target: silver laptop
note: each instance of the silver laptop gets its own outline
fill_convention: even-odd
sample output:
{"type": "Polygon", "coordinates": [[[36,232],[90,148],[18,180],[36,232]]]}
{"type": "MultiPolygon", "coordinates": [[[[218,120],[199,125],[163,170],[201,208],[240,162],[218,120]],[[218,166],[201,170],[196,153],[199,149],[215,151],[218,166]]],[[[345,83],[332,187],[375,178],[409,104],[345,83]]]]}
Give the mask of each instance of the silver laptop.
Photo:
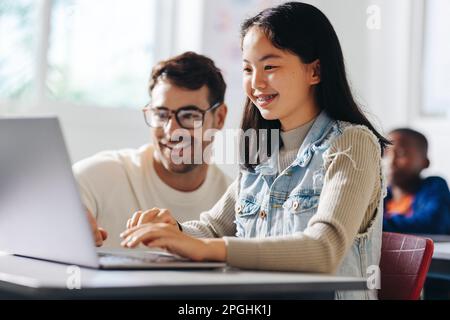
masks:
{"type": "Polygon", "coordinates": [[[59,123],[55,116],[45,118],[0,118],[0,250],[12,254],[93,268],[114,269],[174,269],[217,268],[224,267],[225,263],[213,262],[194,262],[160,250],[134,251],[129,249],[100,251],[96,249],[90,226],[83,205],[82,205],[59,123]]]}

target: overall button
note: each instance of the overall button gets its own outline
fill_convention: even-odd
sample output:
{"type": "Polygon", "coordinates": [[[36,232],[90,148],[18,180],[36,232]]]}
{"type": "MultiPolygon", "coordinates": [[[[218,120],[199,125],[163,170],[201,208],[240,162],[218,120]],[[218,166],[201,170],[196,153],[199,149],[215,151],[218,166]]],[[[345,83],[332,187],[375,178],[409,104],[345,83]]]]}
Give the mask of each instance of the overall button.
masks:
{"type": "Polygon", "coordinates": [[[267,213],[263,210],[261,211],[260,212],[260,217],[261,219],[265,219],[267,217],[267,213]]]}
{"type": "Polygon", "coordinates": [[[294,201],[292,207],[295,211],[298,207],[299,205],[299,202],[298,201],[294,201]]]}
{"type": "Polygon", "coordinates": [[[242,206],[240,205],[236,207],[236,211],[239,215],[242,211],[242,206]]]}

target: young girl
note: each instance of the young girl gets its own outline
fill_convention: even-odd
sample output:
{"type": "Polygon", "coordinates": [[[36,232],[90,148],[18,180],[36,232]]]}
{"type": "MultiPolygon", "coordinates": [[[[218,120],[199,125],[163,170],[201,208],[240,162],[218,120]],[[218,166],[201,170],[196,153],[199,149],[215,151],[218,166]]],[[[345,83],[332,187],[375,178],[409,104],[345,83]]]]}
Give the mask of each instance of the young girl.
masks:
{"type": "MultiPolygon", "coordinates": [[[[381,152],[388,143],[373,127],[359,109],[353,98],[347,81],[342,52],[335,30],[323,13],[313,6],[296,2],[292,2],[262,11],[242,24],[243,82],[247,97],[241,129],[280,129],[281,140],[279,152],[275,152],[265,161],[254,164],[247,162],[240,171],[239,176],[216,205],[209,211],[201,214],[199,221],[192,221],[179,225],[168,210],[155,209],[136,213],[128,222],[122,245],[131,248],[141,243],[151,247],[162,247],[172,252],[196,260],[209,260],[226,261],[228,265],[239,268],[334,273],[347,276],[367,277],[371,266],[379,264],[382,227],[382,199],[385,194],[381,171],[381,152]]],[[[376,290],[338,293],[338,298],[376,298],[376,290]]],[[[250,146],[245,146],[246,159],[251,159],[250,146]]]]}

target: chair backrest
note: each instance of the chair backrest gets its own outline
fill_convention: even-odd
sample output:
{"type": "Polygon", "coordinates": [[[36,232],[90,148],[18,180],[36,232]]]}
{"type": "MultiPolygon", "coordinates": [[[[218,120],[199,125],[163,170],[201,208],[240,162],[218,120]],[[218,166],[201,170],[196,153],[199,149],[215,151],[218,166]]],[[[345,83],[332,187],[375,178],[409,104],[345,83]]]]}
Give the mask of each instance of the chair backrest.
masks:
{"type": "Polygon", "coordinates": [[[379,299],[385,300],[389,299],[404,300],[415,300],[419,299],[431,261],[434,247],[433,241],[430,239],[412,235],[395,233],[383,232],[381,259],[380,263],[381,277],[381,288],[378,293],[379,299]]]}

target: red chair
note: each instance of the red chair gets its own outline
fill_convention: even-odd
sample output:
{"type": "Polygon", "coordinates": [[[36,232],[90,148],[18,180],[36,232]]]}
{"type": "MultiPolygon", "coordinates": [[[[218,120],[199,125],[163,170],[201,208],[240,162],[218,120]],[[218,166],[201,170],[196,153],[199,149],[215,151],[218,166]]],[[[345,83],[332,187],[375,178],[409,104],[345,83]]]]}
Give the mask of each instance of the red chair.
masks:
{"type": "Polygon", "coordinates": [[[422,290],[431,261],[434,248],[433,241],[430,239],[412,235],[395,233],[383,232],[381,259],[380,263],[381,277],[381,288],[378,293],[379,300],[418,300],[422,290]]]}

